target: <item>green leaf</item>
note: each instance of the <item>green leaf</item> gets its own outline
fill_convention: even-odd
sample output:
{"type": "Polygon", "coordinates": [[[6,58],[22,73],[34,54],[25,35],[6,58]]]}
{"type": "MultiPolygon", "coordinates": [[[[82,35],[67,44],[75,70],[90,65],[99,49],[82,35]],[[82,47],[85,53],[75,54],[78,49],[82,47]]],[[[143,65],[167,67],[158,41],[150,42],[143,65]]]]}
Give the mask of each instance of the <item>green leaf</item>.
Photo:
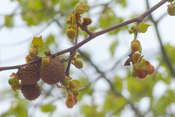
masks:
{"type": "Polygon", "coordinates": [[[51,48],[50,49],[51,46],[55,48],[57,48],[57,43],[55,41],[55,36],[52,34],[51,33],[48,37],[47,36],[45,41],[44,39],[45,42],[43,46],[41,47],[43,48],[39,48],[39,56],[44,56],[44,51],[46,50],[50,50],[51,48]]]}
{"type": "Polygon", "coordinates": [[[62,12],[66,12],[64,11],[70,12],[74,9],[75,5],[80,1],[78,0],[60,0],[60,4],[59,2],[60,6],[59,4],[60,8],[59,10],[62,12]]]}
{"type": "Polygon", "coordinates": [[[107,113],[108,112],[112,112],[110,111],[115,112],[119,112],[115,114],[118,116],[120,116],[120,113],[125,106],[126,102],[126,101],[123,97],[117,96],[111,93],[110,92],[107,96],[106,94],[105,100],[102,111],[107,113]]]}
{"type": "Polygon", "coordinates": [[[26,106],[28,103],[28,101],[24,99],[20,99],[18,102],[18,104],[15,109],[18,114],[19,117],[28,117],[28,113],[26,107],[26,106]]]}
{"type": "Polygon", "coordinates": [[[56,107],[55,105],[51,104],[46,104],[42,106],[41,107],[41,111],[45,113],[50,112],[51,112],[51,113],[55,111],[56,107]]]}
{"type": "Polygon", "coordinates": [[[80,90],[79,97],[78,95],[77,99],[80,100],[84,97],[83,96],[89,95],[90,97],[94,91],[95,90],[91,87],[90,86],[91,83],[88,78],[80,77],[79,79],[85,86],[85,88],[80,90]]]}
{"type": "Polygon", "coordinates": [[[34,37],[32,41],[32,44],[37,47],[42,47],[44,44],[42,37],[42,36],[38,37],[34,37]]]}
{"type": "Polygon", "coordinates": [[[175,102],[175,99],[174,90],[167,90],[164,94],[156,103],[153,107],[153,112],[157,114],[158,115],[165,115],[166,111],[166,108],[171,104],[175,102]]]}
{"type": "Polygon", "coordinates": [[[43,9],[43,4],[41,0],[27,0],[27,5],[30,9],[35,10],[39,10],[43,9]]]}
{"type": "Polygon", "coordinates": [[[117,76],[115,76],[114,83],[113,81],[115,89],[119,92],[121,92],[123,88],[123,79],[117,76]]]}
{"type": "Polygon", "coordinates": [[[112,41],[112,45],[111,43],[109,50],[110,49],[111,56],[113,57],[115,53],[116,48],[118,44],[118,41],[116,39],[113,43],[112,41]]]}
{"type": "Polygon", "coordinates": [[[76,85],[76,89],[79,90],[85,88],[85,86],[78,80],[75,79],[71,81],[74,82],[76,85]]]}
{"type": "Polygon", "coordinates": [[[145,33],[147,30],[149,26],[152,26],[148,24],[144,24],[144,22],[140,23],[142,24],[139,24],[138,28],[140,33],[145,33]]]}
{"type": "Polygon", "coordinates": [[[90,6],[85,3],[83,2],[85,1],[80,1],[82,2],[77,3],[74,9],[74,13],[77,14],[75,13],[82,14],[89,8],[92,8],[90,6]]]}
{"type": "Polygon", "coordinates": [[[12,27],[13,26],[13,22],[14,16],[12,15],[6,15],[5,18],[5,26],[8,27],[12,27]]]}
{"type": "MultiPolygon", "coordinates": [[[[116,16],[114,12],[111,8],[109,8],[105,10],[103,14],[101,14],[99,22],[100,23],[99,26],[101,27],[98,27],[104,29],[109,27],[120,23],[123,22],[123,18],[119,17],[116,16]]],[[[127,29],[128,26],[124,26],[120,28],[109,32],[108,34],[112,35],[116,35],[119,31],[126,29],[127,29]]]]}
{"type": "Polygon", "coordinates": [[[98,109],[98,105],[94,105],[90,106],[88,105],[83,105],[80,109],[82,110],[80,110],[82,114],[83,112],[83,114],[87,116],[85,117],[104,117],[105,113],[104,112],[100,112],[96,109],[98,109]]]}

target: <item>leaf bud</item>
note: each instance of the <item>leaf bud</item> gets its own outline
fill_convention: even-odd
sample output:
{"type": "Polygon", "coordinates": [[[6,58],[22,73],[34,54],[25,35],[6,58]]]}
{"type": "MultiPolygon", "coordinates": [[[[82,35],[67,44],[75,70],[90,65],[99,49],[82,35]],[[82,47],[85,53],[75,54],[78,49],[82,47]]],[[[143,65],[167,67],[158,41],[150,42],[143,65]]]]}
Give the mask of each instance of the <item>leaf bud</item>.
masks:
{"type": "Polygon", "coordinates": [[[71,40],[74,40],[77,35],[77,34],[76,30],[72,29],[67,29],[66,32],[67,37],[71,40]]]}
{"type": "Polygon", "coordinates": [[[65,78],[62,80],[62,85],[67,86],[65,87],[69,86],[69,83],[71,81],[65,78]]]}
{"type": "Polygon", "coordinates": [[[133,32],[133,30],[129,30],[129,33],[132,34],[133,32]]]}
{"type": "Polygon", "coordinates": [[[19,83],[19,79],[17,78],[10,78],[8,81],[9,84],[12,85],[18,85],[19,83]]]}
{"type": "Polygon", "coordinates": [[[44,50],[44,54],[47,56],[50,56],[51,55],[50,50],[46,50],[45,52],[44,50]]]}
{"type": "Polygon", "coordinates": [[[140,49],[140,45],[141,46],[139,41],[137,40],[133,40],[131,43],[131,50],[134,52],[138,51],[140,49]]]}
{"type": "Polygon", "coordinates": [[[42,58],[42,65],[46,66],[47,65],[48,65],[50,61],[50,57],[49,56],[45,56],[43,57],[42,58]]]}
{"type": "Polygon", "coordinates": [[[79,94],[79,91],[78,90],[74,90],[76,91],[73,91],[73,94],[76,98],[79,94]]]}
{"type": "Polygon", "coordinates": [[[132,25],[131,30],[136,31],[136,29],[137,29],[135,25],[132,25]]]}
{"type": "Polygon", "coordinates": [[[30,49],[29,50],[29,56],[33,58],[38,55],[39,50],[36,48],[32,48],[30,49]]]}
{"type": "Polygon", "coordinates": [[[75,67],[79,68],[79,69],[83,68],[83,64],[82,60],[78,59],[77,58],[74,62],[75,67]]]}

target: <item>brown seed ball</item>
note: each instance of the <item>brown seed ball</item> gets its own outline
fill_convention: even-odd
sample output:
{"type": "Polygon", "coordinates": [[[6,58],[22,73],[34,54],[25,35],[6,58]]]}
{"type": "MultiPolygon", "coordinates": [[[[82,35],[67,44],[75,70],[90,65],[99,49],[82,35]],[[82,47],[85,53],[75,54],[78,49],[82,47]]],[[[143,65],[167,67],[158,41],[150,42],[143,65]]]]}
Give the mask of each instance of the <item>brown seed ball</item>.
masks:
{"type": "Polygon", "coordinates": [[[34,100],[40,96],[41,92],[41,90],[38,84],[34,84],[30,85],[21,84],[21,91],[26,99],[32,101],[30,100],[34,100]]]}
{"type": "Polygon", "coordinates": [[[17,74],[18,74],[20,81],[21,79],[22,84],[27,84],[28,85],[35,84],[39,81],[40,77],[40,68],[41,64],[40,63],[36,63],[34,64],[30,64],[20,68],[21,69],[19,69],[17,74]]]}
{"type": "Polygon", "coordinates": [[[50,60],[49,64],[45,66],[43,64],[41,67],[40,71],[40,75],[43,81],[48,84],[52,85],[57,83],[63,79],[65,78],[64,69],[63,65],[60,61],[58,57],[54,57],[56,58],[50,58],[50,60]]]}

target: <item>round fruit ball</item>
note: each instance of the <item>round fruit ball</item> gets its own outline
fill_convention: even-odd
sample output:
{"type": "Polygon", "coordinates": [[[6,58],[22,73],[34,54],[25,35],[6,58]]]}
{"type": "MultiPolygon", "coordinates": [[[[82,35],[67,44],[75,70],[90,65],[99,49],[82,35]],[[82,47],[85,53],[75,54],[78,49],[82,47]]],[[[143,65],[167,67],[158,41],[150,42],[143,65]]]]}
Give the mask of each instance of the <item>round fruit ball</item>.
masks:
{"type": "Polygon", "coordinates": [[[64,68],[62,62],[58,59],[60,58],[56,57],[54,58],[50,58],[50,60],[49,64],[45,66],[46,65],[41,65],[40,74],[41,79],[46,83],[52,85],[57,83],[63,79],[65,78],[64,68]]]}
{"type": "Polygon", "coordinates": [[[24,96],[26,99],[32,101],[30,100],[34,100],[40,96],[41,92],[41,90],[38,84],[37,83],[32,85],[21,84],[21,91],[24,96]]]}
{"type": "Polygon", "coordinates": [[[20,81],[21,79],[22,84],[28,84],[26,85],[36,84],[40,79],[40,68],[41,64],[40,63],[36,63],[34,64],[29,64],[23,67],[22,67],[19,69],[17,74],[18,74],[20,81]]]}

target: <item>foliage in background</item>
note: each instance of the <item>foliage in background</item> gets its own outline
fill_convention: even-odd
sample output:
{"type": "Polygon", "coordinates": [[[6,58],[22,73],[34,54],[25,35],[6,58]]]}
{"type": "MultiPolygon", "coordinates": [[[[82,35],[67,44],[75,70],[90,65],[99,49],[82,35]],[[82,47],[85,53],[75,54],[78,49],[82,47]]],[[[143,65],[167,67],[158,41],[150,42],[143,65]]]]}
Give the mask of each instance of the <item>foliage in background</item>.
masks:
{"type": "MultiPolygon", "coordinates": [[[[170,72],[170,68],[167,64],[167,60],[170,62],[174,71],[175,61],[175,57],[173,53],[175,53],[175,47],[167,43],[163,48],[166,52],[167,58],[166,60],[163,53],[157,59],[160,64],[156,69],[156,72],[152,75],[148,76],[145,80],[141,80],[136,78],[131,77],[131,70],[125,70],[126,77],[121,77],[115,74],[111,74],[113,77],[106,75],[108,71],[101,71],[99,66],[96,65],[91,58],[91,54],[88,52],[80,52],[80,54],[87,66],[90,66],[90,70],[92,67],[99,76],[96,80],[91,81],[90,79],[83,76],[77,75],[79,80],[84,84],[86,88],[81,90],[81,92],[78,97],[79,105],[73,108],[79,108],[81,115],[88,117],[122,116],[122,111],[128,108],[132,110],[136,116],[141,117],[145,115],[149,115],[156,116],[163,116],[167,115],[171,116],[175,116],[175,113],[167,110],[171,110],[169,106],[175,103],[175,94],[174,90],[170,86],[172,81],[174,77],[170,72]],[[99,105],[95,104],[95,93],[99,93],[92,88],[99,79],[104,79],[110,88],[106,91],[102,93],[104,93],[103,101],[104,100],[103,104],[99,105]],[[167,87],[165,93],[161,97],[157,99],[154,95],[154,89],[156,85],[161,82],[165,83],[167,87]],[[137,104],[144,98],[149,98],[149,108],[145,111],[140,110],[137,104]],[[91,103],[88,104],[84,102],[83,98],[89,98],[91,99],[91,103]],[[123,94],[124,90],[128,92],[129,96],[125,97],[123,94]],[[159,72],[157,71],[159,68],[163,68],[163,72],[159,72]]],[[[37,26],[42,25],[42,23],[56,22],[61,29],[63,29],[67,26],[64,24],[60,24],[59,19],[63,20],[67,19],[69,13],[72,12],[74,7],[79,0],[39,0],[17,0],[21,9],[21,19],[25,22],[27,26],[37,26]]],[[[40,84],[44,91],[41,95],[46,98],[43,99],[49,98],[54,99],[47,103],[42,103],[42,99],[36,103],[31,106],[29,101],[24,100],[22,96],[20,96],[20,92],[17,92],[15,96],[12,92],[6,92],[5,94],[12,93],[13,100],[10,108],[0,116],[5,117],[12,115],[25,117],[29,116],[35,116],[35,113],[29,113],[28,108],[40,109],[41,112],[51,114],[55,113],[59,116],[62,116],[61,113],[57,113],[57,105],[54,104],[55,99],[63,99],[59,97],[65,98],[65,92],[63,91],[58,95],[53,95],[53,87],[45,91],[46,86],[41,83],[40,84]]],[[[116,15],[115,11],[109,7],[109,4],[121,5],[123,9],[127,8],[127,1],[123,0],[114,0],[108,3],[97,5],[98,6],[102,6],[103,10],[99,14],[99,22],[89,29],[93,29],[97,30],[100,29],[104,29],[113,25],[123,22],[125,19],[120,16],[116,15]]],[[[60,45],[60,43],[57,43],[54,35],[50,34],[45,39],[45,45],[40,50],[41,52],[54,46],[56,48],[54,52],[58,51],[57,49],[60,45]]],[[[8,15],[4,16],[5,21],[3,25],[9,28],[13,28],[14,24],[15,10],[13,15],[8,15]]],[[[120,45],[120,41],[114,40],[109,49],[112,58],[116,52],[116,48],[120,45]]],[[[108,33],[111,38],[119,33],[128,31],[128,25],[121,28],[108,33]]],[[[156,22],[150,19],[154,25],[156,22]]],[[[82,37],[86,34],[81,33],[82,37]]],[[[63,35],[65,35],[65,31],[63,31],[63,35]]],[[[114,68],[109,71],[114,71],[114,68]]],[[[155,30],[159,30],[157,27],[155,30]]],[[[88,15],[92,15],[90,14],[87,12],[88,15]]],[[[72,117],[76,115],[71,115],[72,117]]],[[[86,71],[86,69],[83,70],[86,71]]],[[[3,99],[0,100],[3,101],[3,99]]]]}

